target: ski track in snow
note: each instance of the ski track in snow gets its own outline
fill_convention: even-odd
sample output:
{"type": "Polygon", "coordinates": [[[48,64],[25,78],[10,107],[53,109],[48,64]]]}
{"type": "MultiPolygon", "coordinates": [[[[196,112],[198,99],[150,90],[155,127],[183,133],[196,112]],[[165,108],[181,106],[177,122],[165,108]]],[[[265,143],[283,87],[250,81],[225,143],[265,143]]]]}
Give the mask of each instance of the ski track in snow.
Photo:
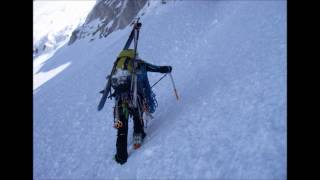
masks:
{"type": "MultiPolygon", "coordinates": [[[[61,47],[38,71],[49,71],[69,62],[70,66],[39,87],[34,95],[34,179],[72,179],[145,179],[149,178],[172,179],[191,179],[195,178],[220,179],[286,179],[286,126],[286,1],[182,1],[172,1],[143,16],[138,49],[141,57],[150,63],[173,66],[173,76],[181,99],[176,102],[169,77],[164,78],[154,89],[159,105],[146,130],[147,136],[143,146],[137,151],[128,146],[130,157],[125,165],[118,165],[112,159],[115,152],[116,130],[112,128],[113,120],[112,111],[113,101],[108,100],[101,113],[96,110],[101,95],[98,93],[106,83],[105,77],[109,72],[115,58],[127,39],[131,28],[113,33],[106,39],[90,42],[79,40],[69,47],[61,47]]],[[[161,77],[161,74],[149,73],[151,84],[161,77]]],[[[132,140],[132,121],[129,121],[129,146],[132,140]]]]}

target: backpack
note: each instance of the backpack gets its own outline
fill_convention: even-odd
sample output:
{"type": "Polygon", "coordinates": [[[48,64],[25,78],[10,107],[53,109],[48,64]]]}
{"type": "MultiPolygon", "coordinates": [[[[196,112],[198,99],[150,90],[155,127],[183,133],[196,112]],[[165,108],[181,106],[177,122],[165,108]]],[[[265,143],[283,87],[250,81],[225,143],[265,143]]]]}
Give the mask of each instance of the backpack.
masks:
{"type": "MultiPolygon", "coordinates": [[[[115,70],[113,72],[111,76],[111,85],[115,91],[114,93],[115,95],[123,93],[127,93],[129,89],[130,91],[131,85],[131,76],[133,68],[132,64],[132,60],[134,57],[134,50],[132,49],[126,49],[122,51],[121,51],[116,61],[114,66],[115,70]]],[[[138,60],[137,81],[137,88],[138,92],[142,97],[142,104],[144,104],[144,110],[148,111],[149,113],[153,113],[155,110],[157,106],[157,102],[154,94],[151,89],[147,74],[145,62],[141,60],[138,60]]]]}
{"type": "Polygon", "coordinates": [[[111,75],[111,86],[117,91],[125,91],[129,88],[130,88],[131,81],[132,65],[131,61],[134,57],[134,50],[130,49],[126,49],[126,50],[121,51],[115,63],[114,68],[115,68],[112,74],[111,75]]]}

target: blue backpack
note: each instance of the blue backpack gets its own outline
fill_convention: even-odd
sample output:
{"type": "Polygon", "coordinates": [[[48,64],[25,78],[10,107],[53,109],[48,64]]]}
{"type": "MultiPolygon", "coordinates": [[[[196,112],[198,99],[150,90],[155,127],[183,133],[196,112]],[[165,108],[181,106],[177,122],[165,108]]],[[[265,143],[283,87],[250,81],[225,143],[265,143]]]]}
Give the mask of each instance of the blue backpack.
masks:
{"type": "MultiPolygon", "coordinates": [[[[126,49],[121,52],[118,57],[117,61],[115,65],[115,71],[113,75],[112,76],[111,84],[115,91],[122,91],[118,89],[123,89],[127,91],[130,87],[131,81],[131,77],[132,69],[130,61],[133,57],[134,53],[134,50],[130,49],[126,49]]],[[[156,98],[156,96],[151,89],[147,74],[146,68],[146,64],[142,60],[138,60],[139,64],[139,68],[137,71],[137,88],[138,94],[142,95],[144,104],[146,105],[146,110],[150,113],[154,113],[157,106],[158,106],[156,98]]]]}

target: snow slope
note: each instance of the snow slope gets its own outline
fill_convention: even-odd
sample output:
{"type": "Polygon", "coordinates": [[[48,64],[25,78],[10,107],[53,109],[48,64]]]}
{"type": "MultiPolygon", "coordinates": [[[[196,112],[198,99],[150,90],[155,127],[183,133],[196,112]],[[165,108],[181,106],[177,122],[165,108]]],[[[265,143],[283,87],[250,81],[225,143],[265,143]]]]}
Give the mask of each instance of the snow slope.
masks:
{"type": "Polygon", "coordinates": [[[35,45],[39,45],[41,40],[46,36],[46,40],[56,41],[55,38],[57,39],[58,36],[70,36],[72,31],[79,25],[84,22],[86,16],[95,3],[95,0],[88,0],[84,1],[80,0],[68,1],[53,1],[39,0],[33,2],[33,8],[34,12],[33,19],[34,24],[33,27],[33,39],[35,45]]]}
{"type": "Polygon", "coordinates": [[[73,1],[48,1],[42,0],[40,1],[34,1],[33,4],[33,44],[34,50],[37,49],[34,53],[33,57],[34,57],[33,71],[34,79],[33,81],[35,90],[44,83],[59,73],[68,66],[67,64],[60,67],[49,72],[37,72],[42,66],[56,51],[67,43],[71,35],[72,31],[84,22],[87,13],[88,13],[95,3],[94,0],[81,1],[77,0],[73,1]]]}
{"type": "MultiPolygon", "coordinates": [[[[286,113],[286,74],[286,1],[248,1],[170,1],[165,5],[157,5],[142,18],[142,28],[140,33],[139,48],[140,56],[151,63],[173,66],[173,74],[180,97],[180,101],[175,100],[168,76],[153,89],[157,95],[159,106],[146,130],[147,138],[141,149],[133,151],[129,146],[129,158],[126,164],[121,167],[111,159],[115,152],[116,130],[112,128],[113,119],[112,112],[113,101],[108,100],[102,112],[97,112],[97,105],[101,96],[98,92],[105,86],[105,76],[110,71],[113,61],[123,46],[130,32],[130,28],[112,33],[108,38],[90,42],[79,40],[69,47],[63,46],[49,59],[44,63],[38,72],[47,72],[67,64],[67,67],[34,91],[34,179],[145,179],[149,178],[170,179],[286,179],[287,146],[286,141],[287,134],[286,113]]],[[[155,82],[162,74],[149,73],[151,83],[155,82]]],[[[129,130],[129,143],[131,140],[132,128],[129,130]]]]}

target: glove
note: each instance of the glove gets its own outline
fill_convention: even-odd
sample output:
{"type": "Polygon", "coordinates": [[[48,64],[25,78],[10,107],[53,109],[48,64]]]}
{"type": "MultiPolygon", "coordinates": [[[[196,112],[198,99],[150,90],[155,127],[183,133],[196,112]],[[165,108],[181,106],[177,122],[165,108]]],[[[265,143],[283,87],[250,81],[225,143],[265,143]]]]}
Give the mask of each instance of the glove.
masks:
{"type": "Polygon", "coordinates": [[[167,66],[168,72],[166,73],[171,73],[172,69],[172,67],[171,66],[167,66]]]}
{"type": "Polygon", "coordinates": [[[170,66],[164,66],[160,67],[159,73],[160,72],[161,73],[170,73],[172,71],[172,67],[170,66]]]}

